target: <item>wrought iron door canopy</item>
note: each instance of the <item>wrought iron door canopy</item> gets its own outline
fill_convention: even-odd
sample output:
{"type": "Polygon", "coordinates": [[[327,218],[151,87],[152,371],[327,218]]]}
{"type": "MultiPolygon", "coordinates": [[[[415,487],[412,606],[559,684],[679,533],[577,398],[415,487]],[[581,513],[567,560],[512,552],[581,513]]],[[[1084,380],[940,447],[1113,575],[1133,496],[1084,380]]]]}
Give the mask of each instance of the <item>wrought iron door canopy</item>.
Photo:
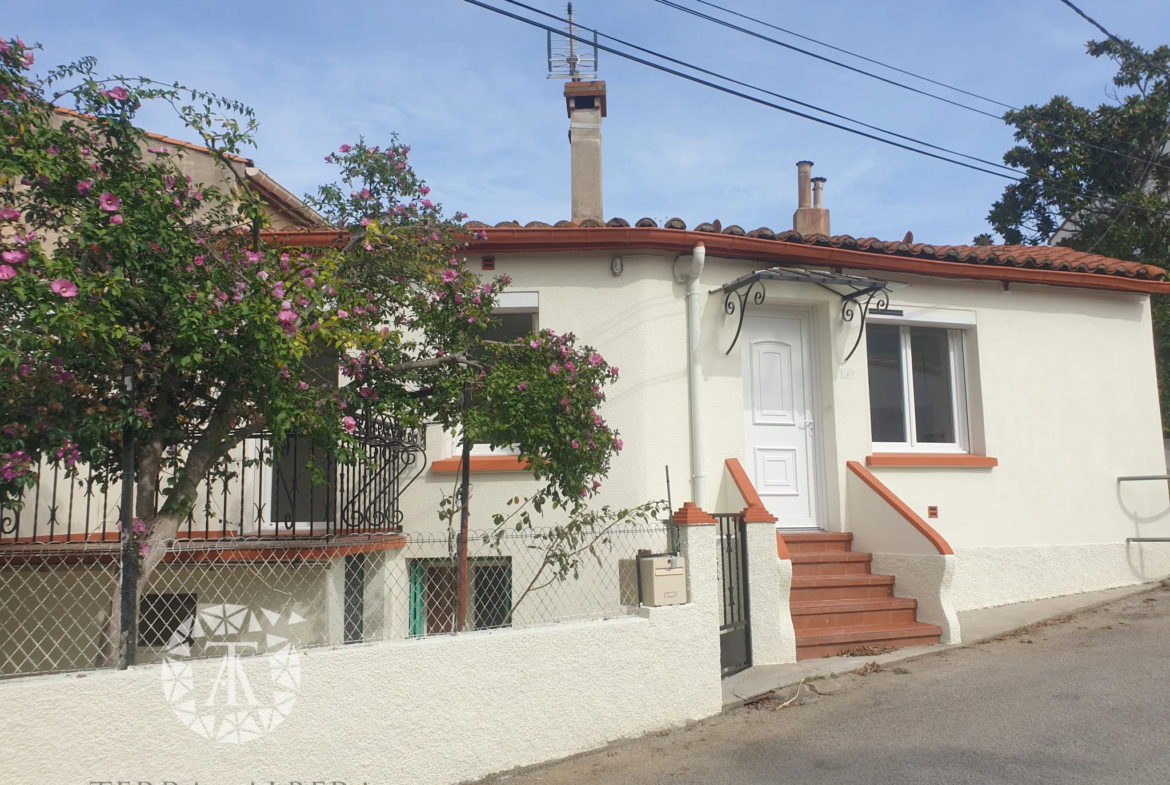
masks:
{"type": "Polygon", "coordinates": [[[726,292],[724,310],[729,315],[735,314],[738,300],[739,320],[734,338],[725,354],[729,355],[736,344],[740,335],[749,297],[755,305],[763,305],[766,295],[764,286],[755,287],[763,281],[782,281],[815,284],[842,297],[842,317],[844,321],[852,321],[858,304],[861,311],[860,330],[856,341],[844,361],[848,361],[859,345],[869,307],[874,301],[879,311],[888,309],[890,287],[888,283],[864,277],[840,273],[807,270],[799,268],[775,267],[747,274],[708,293],[726,292]],[[832,287],[843,287],[848,291],[840,291],[832,287]]]}

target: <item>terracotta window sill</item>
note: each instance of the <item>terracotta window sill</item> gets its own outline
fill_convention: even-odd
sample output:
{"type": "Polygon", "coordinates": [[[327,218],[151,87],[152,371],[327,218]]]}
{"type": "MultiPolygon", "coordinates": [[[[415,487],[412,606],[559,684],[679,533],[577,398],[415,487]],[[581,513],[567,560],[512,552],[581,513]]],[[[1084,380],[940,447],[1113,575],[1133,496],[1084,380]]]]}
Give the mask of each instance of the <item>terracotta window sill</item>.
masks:
{"type": "Polygon", "coordinates": [[[918,467],[941,468],[990,468],[998,465],[998,461],[995,457],[955,453],[876,453],[866,457],[865,462],[867,466],[882,467],[918,467]]]}
{"type": "MultiPolygon", "coordinates": [[[[469,471],[474,472],[509,472],[524,471],[528,469],[528,461],[523,461],[517,456],[510,456],[486,455],[478,456],[472,455],[470,459],[469,471]]],[[[431,466],[432,471],[438,473],[455,473],[461,471],[461,457],[453,457],[434,461],[431,466]]]]}

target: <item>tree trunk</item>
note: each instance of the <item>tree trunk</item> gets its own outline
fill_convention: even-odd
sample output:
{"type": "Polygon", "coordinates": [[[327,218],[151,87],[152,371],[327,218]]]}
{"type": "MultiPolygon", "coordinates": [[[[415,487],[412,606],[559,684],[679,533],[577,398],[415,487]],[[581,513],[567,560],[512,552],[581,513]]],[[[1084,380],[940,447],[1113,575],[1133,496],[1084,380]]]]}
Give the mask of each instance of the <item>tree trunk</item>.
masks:
{"type": "MultiPolygon", "coordinates": [[[[211,467],[244,436],[242,432],[229,439],[231,418],[227,411],[229,402],[224,401],[199,440],[192,446],[171,490],[160,509],[156,509],[158,481],[164,447],[159,437],[141,446],[136,455],[137,463],[135,513],[145,523],[146,529],[137,557],[140,566],[136,588],[139,599],[166,551],[166,542],[174,538],[195,502],[199,487],[211,467]]],[[[113,592],[98,661],[98,667],[112,667],[117,664],[121,624],[120,586],[113,592]]]]}

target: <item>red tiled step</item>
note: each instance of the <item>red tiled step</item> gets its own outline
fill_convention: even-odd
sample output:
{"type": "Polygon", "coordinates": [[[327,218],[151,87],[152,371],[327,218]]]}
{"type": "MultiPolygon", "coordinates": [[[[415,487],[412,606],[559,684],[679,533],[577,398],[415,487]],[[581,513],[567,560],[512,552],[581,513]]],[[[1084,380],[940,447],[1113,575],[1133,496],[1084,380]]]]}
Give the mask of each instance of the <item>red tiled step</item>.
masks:
{"type": "Polygon", "coordinates": [[[848,600],[887,599],[893,597],[894,577],[885,575],[844,575],[837,576],[794,577],[791,586],[790,603],[796,603],[829,600],[848,600]]]}
{"type": "Polygon", "coordinates": [[[918,623],[899,623],[899,624],[865,625],[850,627],[837,627],[830,630],[800,630],[796,631],[797,659],[831,656],[861,646],[886,646],[898,648],[909,646],[938,644],[941,636],[941,628],[937,625],[918,623]]]}
{"type": "Polygon", "coordinates": [[[803,553],[833,551],[843,551],[847,552],[851,550],[852,533],[810,532],[780,532],[781,537],[792,554],[803,553]]]}
{"type": "Polygon", "coordinates": [[[794,577],[830,576],[835,575],[860,575],[869,574],[872,555],[868,553],[860,553],[848,551],[808,552],[791,553],[791,559],[794,577]]]}
{"type": "Polygon", "coordinates": [[[913,599],[892,598],[871,600],[837,600],[794,603],[789,606],[795,630],[818,630],[827,631],[834,628],[911,623],[916,621],[917,602],[913,599]]]}

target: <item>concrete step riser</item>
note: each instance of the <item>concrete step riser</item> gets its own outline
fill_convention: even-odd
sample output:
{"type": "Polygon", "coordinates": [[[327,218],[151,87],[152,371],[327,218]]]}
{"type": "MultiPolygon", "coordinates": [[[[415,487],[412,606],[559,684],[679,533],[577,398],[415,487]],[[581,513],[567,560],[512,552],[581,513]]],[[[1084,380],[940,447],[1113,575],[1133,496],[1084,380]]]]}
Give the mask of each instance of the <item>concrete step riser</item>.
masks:
{"type": "Polygon", "coordinates": [[[827,631],[839,627],[845,627],[911,623],[916,622],[916,613],[914,609],[906,609],[848,612],[835,612],[811,615],[796,615],[792,616],[794,628],[798,631],[805,630],[827,631]]]}
{"type": "Polygon", "coordinates": [[[867,561],[859,561],[855,562],[825,562],[804,564],[793,562],[793,577],[817,577],[855,575],[866,575],[871,574],[871,564],[867,561]]]}
{"type": "Polygon", "coordinates": [[[817,587],[795,587],[791,588],[790,602],[810,602],[828,600],[853,600],[886,599],[893,598],[892,586],[884,585],[871,586],[817,587]]]}

